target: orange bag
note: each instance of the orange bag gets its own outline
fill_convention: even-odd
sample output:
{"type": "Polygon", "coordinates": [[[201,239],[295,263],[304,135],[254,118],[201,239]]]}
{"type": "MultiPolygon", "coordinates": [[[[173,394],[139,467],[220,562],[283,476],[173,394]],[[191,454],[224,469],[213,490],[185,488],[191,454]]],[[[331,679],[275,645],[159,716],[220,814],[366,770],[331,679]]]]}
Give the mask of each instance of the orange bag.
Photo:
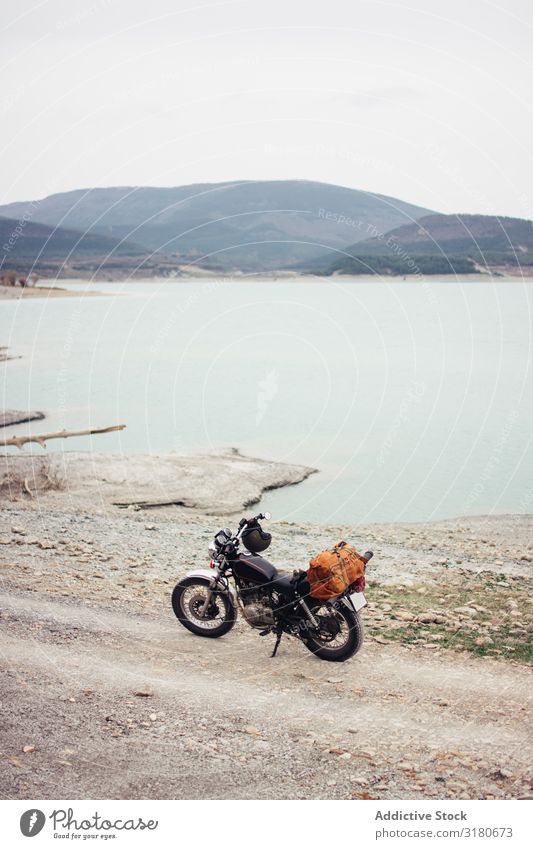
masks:
{"type": "Polygon", "coordinates": [[[327,600],[338,596],[359,579],[364,573],[366,561],[354,548],[342,540],[332,549],[320,552],[314,559],[310,561],[307,577],[310,587],[310,595],[314,598],[321,600],[327,600]]]}

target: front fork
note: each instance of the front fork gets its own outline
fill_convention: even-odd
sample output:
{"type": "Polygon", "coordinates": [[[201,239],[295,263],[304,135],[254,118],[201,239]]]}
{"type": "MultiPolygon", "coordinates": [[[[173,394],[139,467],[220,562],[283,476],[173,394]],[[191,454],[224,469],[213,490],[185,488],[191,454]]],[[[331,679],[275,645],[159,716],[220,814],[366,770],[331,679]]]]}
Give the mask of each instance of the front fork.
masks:
{"type": "Polygon", "coordinates": [[[210,584],[208,588],[205,601],[198,611],[200,618],[204,618],[206,614],[212,599],[214,593],[219,583],[220,577],[220,570],[216,570],[213,576],[210,584]]]}

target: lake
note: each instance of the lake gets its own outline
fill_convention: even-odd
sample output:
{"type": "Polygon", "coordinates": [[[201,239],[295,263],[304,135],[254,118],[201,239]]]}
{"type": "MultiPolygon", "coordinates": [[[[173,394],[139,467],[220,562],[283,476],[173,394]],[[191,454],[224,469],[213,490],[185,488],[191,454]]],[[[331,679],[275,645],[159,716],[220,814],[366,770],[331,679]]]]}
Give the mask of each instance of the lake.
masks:
{"type": "MultiPolygon", "coordinates": [[[[33,432],[127,423],[127,429],[120,433],[49,443],[49,450],[93,450],[116,452],[201,452],[222,446],[236,446],[245,454],[312,466],[320,470],[301,485],[266,493],[261,505],[277,518],[345,522],[421,520],[495,512],[533,512],[533,465],[532,286],[519,281],[478,282],[322,281],[300,279],[271,281],[206,280],[169,282],[91,284],[108,297],[13,301],[0,304],[0,342],[23,357],[1,365],[3,376],[2,407],[44,410],[48,418],[31,426],[33,432]]],[[[25,425],[6,429],[7,434],[29,429],[25,425]]]]}

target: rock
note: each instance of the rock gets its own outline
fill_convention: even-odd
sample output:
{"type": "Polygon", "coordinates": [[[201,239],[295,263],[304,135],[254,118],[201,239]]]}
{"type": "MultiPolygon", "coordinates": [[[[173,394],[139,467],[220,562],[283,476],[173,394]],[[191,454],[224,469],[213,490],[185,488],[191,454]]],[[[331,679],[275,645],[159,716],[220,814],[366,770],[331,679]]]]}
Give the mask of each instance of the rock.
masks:
{"type": "Polygon", "coordinates": [[[410,622],[415,620],[415,615],[406,611],[397,611],[393,613],[393,618],[401,621],[410,622]]]}
{"type": "Polygon", "coordinates": [[[151,722],[155,722],[156,721],[158,717],[156,713],[151,713],[149,716],[149,718],[151,722]]]}
{"type": "Polygon", "coordinates": [[[148,524],[144,526],[144,529],[148,531],[155,531],[156,529],[156,525],[154,524],[148,524]]]}
{"type": "Polygon", "coordinates": [[[493,773],[489,774],[489,778],[496,781],[501,780],[507,780],[513,778],[512,773],[504,769],[498,768],[493,773]]]}
{"type": "Polygon", "coordinates": [[[474,608],[466,606],[462,606],[453,609],[453,612],[465,615],[473,616],[477,616],[477,612],[474,608]]]}
{"type": "Polygon", "coordinates": [[[134,691],[133,694],[134,695],[138,697],[151,697],[153,696],[153,692],[147,689],[145,690],[139,689],[141,690],[134,691]]]}
{"type": "Polygon", "coordinates": [[[26,535],[26,531],[22,528],[17,526],[12,526],[10,531],[14,534],[21,535],[23,536],[26,535]]]}
{"type": "Polygon", "coordinates": [[[243,729],[245,733],[253,736],[260,736],[261,733],[259,729],[253,726],[247,726],[243,729]]]}
{"type": "Polygon", "coordinates": [[[33,753],[35,750],[35,746],[33,745],[24,745],[22,748],[22,752],[27,754],[28,753],[33,753]]]}
{"type": "Polygon", "coordinates": [[[481,646],[493,644],[495,642],[488,636],[481,636],[475,639],[475,643],[477,646],[481,646]]]}
{"type": "Polygon", "coordinates": [[[329,754],[342,755],[344,754],[346,750],[336,747],[331,747],[328,751],[329,754]]]}
{"type": "Polygon", "coordinates": [[[446,617],[438,614],[427,613],[425,614],[420,614],[415,620],[423,624],[445,624],[447,621],[446,617]]]}

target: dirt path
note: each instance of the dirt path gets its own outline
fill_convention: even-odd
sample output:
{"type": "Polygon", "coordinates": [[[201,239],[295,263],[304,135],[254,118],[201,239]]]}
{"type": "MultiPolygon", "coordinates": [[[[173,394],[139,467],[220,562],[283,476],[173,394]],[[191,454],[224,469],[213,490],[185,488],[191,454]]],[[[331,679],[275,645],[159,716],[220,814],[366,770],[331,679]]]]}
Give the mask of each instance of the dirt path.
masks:
{"type": "Polygon", "coordinates": [[[1,745],[4,764],[0,780],[1,796],[45,798],[346,798],[368,794],[376,798],[459,797],[515,797],[530,794],[530,676],[527,668],[445,652],[436,658],[420,649],[368,643],[352,662],[342,665],[319,662],[294,640],[284,640],[277,659],[270,659],[271,642],[239,624],[226,638],[210,641],[194,637],[179,626],[168,609],[147,614],[134,607],[121,611],[47,599],[36,593],[13,591],[0,594],[3,706],[15,705],[4,717],[1,745]],[[34,752],[23,753],[23,746],[35,746],[34,752]]]}

